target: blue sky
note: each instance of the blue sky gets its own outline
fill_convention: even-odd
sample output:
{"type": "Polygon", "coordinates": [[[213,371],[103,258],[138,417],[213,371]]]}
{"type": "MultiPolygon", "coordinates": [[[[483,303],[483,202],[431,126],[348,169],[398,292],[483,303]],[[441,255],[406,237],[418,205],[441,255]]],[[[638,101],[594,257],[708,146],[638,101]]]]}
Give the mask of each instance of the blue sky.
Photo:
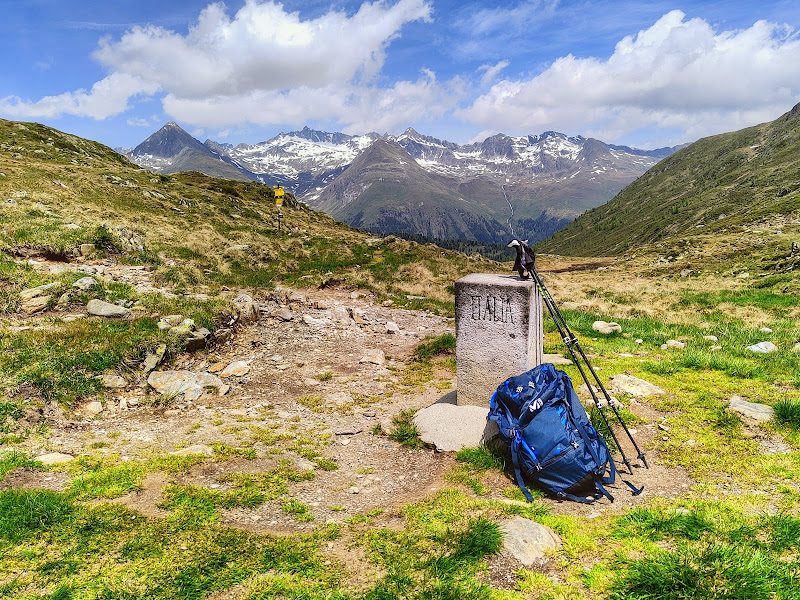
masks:
{"type": "Polygon", "coordinates": [[[793,0],[682,2],[647,1],[555,0],[387,0],[383,2],[230,0],[224,3],[195,0],[2,0],[0,27],[0,117],[42,123],[116,147],[137,145],[167,121],[175,121],[200,140],[255,143],[302,126],[356,134],[372,131],[398,134],[410,126],[425,134],[462,143],[500,132],[518,136],[551,130],[644,148],[674,145],[772,120],[800,101],[800,2],[793,0]]]}

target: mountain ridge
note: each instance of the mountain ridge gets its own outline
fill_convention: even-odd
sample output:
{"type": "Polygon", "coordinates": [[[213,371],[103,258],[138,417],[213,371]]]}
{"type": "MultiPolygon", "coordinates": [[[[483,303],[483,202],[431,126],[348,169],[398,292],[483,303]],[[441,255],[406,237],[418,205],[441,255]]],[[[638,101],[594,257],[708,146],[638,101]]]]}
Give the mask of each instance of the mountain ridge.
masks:
{"type": "Polygon", "coordinates": [[[619,254],[631,248],[660,241],[683,232],[710,232],[742,226],[762,218],[800,211],[800,103],[776,120],[740,130],[703,138],[679,150],[653,167],[604,205],[589,210],[541,246],[544,251],[589,256],[619,254]]]}
{"type": "Polygon", "coordinates": [[[549,131],[537,135],[511,136],[500,133],[464,146],[420,133],[409,127],[400,136],[373,133],[357,136],[308,128],[279,134],[269,140],[255,144],[221,144],[208,139],[203,145],[171,121],[126,155],[137,164],[162,173],[195,170],[238,180],[248,179],[286,187],[302,201],[352,225],[375,232],[430,236],[432,231],[466,240],[499,243],[516,234],[536,240],[573,220],[586,209],[602,204],[672,149],[646,151],[610,146],[598,140],[549,131]],[[414,178],[402,178],[409,189],[391,193],[386,183],[373,188],[368,173],[379,171],[370,167],[359,176],[352,172],[346,177],[347,185],[337,180],[347,171],[364,167],[367,163],[355,159],[380,140],[398,144],[406,156],[394,155],[398,164],[413,162],[419,167],[414,178]],[[361,200],[359,211],[344,205],[371,188],[361,200]],[[391,205],[401,197],[409,204],[403,211],[391,205]],[[164,156],[184,144],[185,152],[164,156]],[[347,187],[347,197],[335,197],[347,187]],[[422,211],[409,209],[415,202],[422,211]]]}

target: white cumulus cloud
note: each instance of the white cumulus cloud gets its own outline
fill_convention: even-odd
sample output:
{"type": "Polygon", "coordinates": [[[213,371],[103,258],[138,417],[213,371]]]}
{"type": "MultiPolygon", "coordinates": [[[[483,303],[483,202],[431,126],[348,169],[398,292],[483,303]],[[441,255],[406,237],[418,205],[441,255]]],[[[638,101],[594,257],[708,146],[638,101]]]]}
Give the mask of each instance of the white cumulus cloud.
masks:
{"type": "Polygon", "coordinates": [[[718,32],[702,18],[686,19],[684,12],[676,10],[666,14],[648,29],[622,39],[609,59],[580,58],[570,55],[557,59],[543,72],[529,79],[506,79],[495,84],[468,107],[456,113],[462,118],[490,129],[521,132],[538,131],[556,124],[563,130],[594,134],[601,139],[612,141],[643,128],[680,129],[687,140],[742,124],[769,120],[789,108],[800,96],[800,41],[796,32],[785,26],[759,21],[748,29],[718,32]]]}
{"type": "Polygon", "coordinates": [[[158,90],[158,84],[124,73],[114,73],[95,83],[89,91],[80,90],[44,97],[37,101],[26,100],[15,96],[10,96],[0,99],[0,112],[15,118],[55,118],[64,115],[85,116],[100,120],[119,114],[130,108],[131,99],[140,95],[151,95],[158,90]]]}
{"type": "Polygon", "coordinates": [[[31,101],[15,97],[0,98],[0,110],[13,117],[56,117],[64,115],[88,116],[99,120],[126,111],[133,96],[163,94],[163,110],[173,118],[199,126],[211,127],[245,123],[264,124],[296,122],[335,117],[347,123],[346,114],[358,115],[346,107],[361,104],[363,96],[383,93],[375,79],[384,65],[387,49],[406,23],[431,20],[430,0],[408,0],[364,2],[354,14],[333,10],[316,18],[303,20],[298,12],[287,12],[282,5],[272,0],[247,0],[242,8],[231,17],[221,1],[207,5],[185,35],[155,25],[133,27],[118,39],[105,36],[92,56],[112,73],[87,91],[79,90],[31,101]]]}
{"type": "Polygon", "coordinates": [[[181,115],[181,119],[193,123],[201,123],[210,128],[222,128],[241,123],[242,115],[246,115],[247,121],[256,125],[268,125],[276,122],[276,115],[280,122],[299,126],[304,125],[310,118],[338,122],[345,133],[380,132],[395,130],[423,117],[430,118],[441,115],[452,109],[463,96],[463,81],[457,78],[441,84],[432,72],[425,70],[416,81],[399,81],[388,87],[341,84],[333,83],[323,87],[298,87],[282,91],[256,90],[236,95],[221,95],[205,98],[181,98],[170,93],[164,100],[164,109],[168,114],[181,115]]]}
{"type": "Polygon", "coordinates": [[[389,7],[382,2],[364,3],[354,15],[333,11],[311,20],[301,20],[299,13],[287,13],[282,5],[271,1],[249,0],[232,18],[227,15],[224,4],[214,3],[205,8],[186,36],[155,26],[135,27],[117,41],[103,40],[94,56],[109,68],[157,82],[174,97],[183,99],[246,95],[265,91],[307,87],[314,88],[361,79],[366,81],[379,72],[384,63],[386,48],[406,22],[430,19],[430,6],[423,0],[400,0],[389,7]]]}

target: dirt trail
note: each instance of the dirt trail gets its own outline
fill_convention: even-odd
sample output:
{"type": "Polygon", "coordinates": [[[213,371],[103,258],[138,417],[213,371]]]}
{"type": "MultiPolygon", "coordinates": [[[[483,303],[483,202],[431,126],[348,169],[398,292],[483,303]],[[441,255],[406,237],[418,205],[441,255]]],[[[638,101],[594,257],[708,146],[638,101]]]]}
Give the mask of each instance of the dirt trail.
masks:
{"type": "MultiPolygon", "coordinates": [[[[163,400],[140,379],[127,387],[106,391],[103,411],[94,417],[51,411],[46,436],[32,436],[18,448],[30,456],[59,451],[76,456],[95,453],[119,455],[124,460],[139,460],[183,450],[209,452],[215,443],[238,449],[253,448],[256,458],[211,459],[174,478],[158,473],[145,478],[142,489],[116,500],[148,515],[165,514],[158,506],[166,483],[190,484],[221,490],[232,487],[226,476],[235,473],[263,473],[275,467],[282,458],[290,458],[301,470],[315,467],[290,448],[298,441],[339,465],[335,470],[316,469],[313,479],[290,484],[288,496],[310,507],[314,520],[303,524],[282,510],[280,499],[255,508],[224,511],[223,523],[262,532],[287,532],[308,529],[325,522],[338,522],[374,509],[383,509],[391,521],[392,510],[448,485],[443,475],[456,464],[451,453],[407,449],[374,431],[391,429],[391,418],[404,410],[425,408],[455,388],[454,373],[436,373],[433,382],[413,387],[403,387],[401,380],[408,356],[423,338],[453,331],[453,321],[435,315],[374,304],[368,294],[335,289],[296,291],[282,307],[264,301],[260,320],[241,329],[221,347],[184,356],[163,369],[183,369],[199,373],[240,360],[250,368],[246,375],[227,378],[230,389],[224,396],[209,393],[191,403],[179,397],[164,407],[163,400]],[[343,311],[354,318],[337,322],[333,317],[343,311]],[[283,317],[269,316],[283,310],[283,317]]],[[[634,498],[620,482],[613,489],[618,501],[584,505],[547,500],[555,513],[591,515],[645,502],[653,496],[673,497],[685,493],[692,483],[683,471],[659,466],[657,456],[649,455],[650,470],[636,469],[631,479],[646,492],[634,498]]],[[[9,474],[0,487],[39,487],[62,490],[70,480],[61,473],[19,471],[9,474]]],[[[80,269],[148,286],[146,270],[102,266],[80,269]]],[[[642,447],[649,447],[657,429],[647,424],[636,433],[642,447]]],[[[506,476],[497,472],[494,490],[510,485],[506,476]]],[[[632,408],[657,423],[646,404],[632,408]]]]}

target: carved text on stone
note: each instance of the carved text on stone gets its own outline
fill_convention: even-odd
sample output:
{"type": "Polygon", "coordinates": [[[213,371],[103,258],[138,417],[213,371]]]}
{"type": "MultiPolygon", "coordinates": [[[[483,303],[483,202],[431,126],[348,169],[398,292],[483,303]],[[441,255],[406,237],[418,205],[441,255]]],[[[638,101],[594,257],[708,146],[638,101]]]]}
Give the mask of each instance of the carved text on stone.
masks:
{"type": "Polygon", "coordinates": [[[514,323],[511,301],[511,298],[507,296],[494,296],[470,295],[470,310],[472,320],[487,321],[505,323],[514,323]]]}

